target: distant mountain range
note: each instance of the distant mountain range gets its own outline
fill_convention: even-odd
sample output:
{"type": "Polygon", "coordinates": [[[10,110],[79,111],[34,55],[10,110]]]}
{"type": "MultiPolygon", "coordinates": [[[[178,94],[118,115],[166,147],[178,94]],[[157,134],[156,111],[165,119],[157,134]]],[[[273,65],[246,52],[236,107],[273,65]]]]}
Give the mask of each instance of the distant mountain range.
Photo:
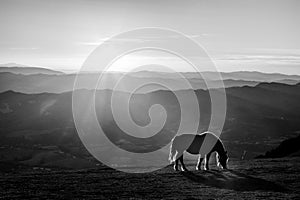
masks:
{"type": "MultiPolygon", "coordinates": [[[[73,91],[74,83],[76,76],[75,74],[54,75],[44,74],[38,74],[26,75],[10,73],[5,73],[0,73],[0,92],[11,90],[18,92],[27,93],[41,93],[45,92],[54,93],[60,93],[69,91],[73,91]]],[[[144,78],[128,75],[123,78],[121,83],[123,88],[118,89],[125,92],[130,92],[130,88],[134,88],[136,86],[141,85],[147,82],[152,83],[161,83],[165,85],[170,85],[176,90],[180,90],[189,89],[188,85],[183,85],[182,81],[178,81],[178,79],[166,78],[155,77],[151,78],[144,78]]],[[[108,73],[103,76],[104,81],[101,85],[101,89],[113,89],[122,75],[121,73],[108,73]]],[[[93,83],[99,78],[97,74],[80,74],[80,78],[83,84],[80,89],[92,89],[96,86],[93,83]]],[[[260,82],[253,81],[235,80],[229,79],[223,81],[225,87],[254,86],[260,82]]],[[[198,79],[193,78],[189,80],[193,88],[198,89],[206,89],[207,87],[205,81],[198,79]]],[[[151,84],[145,89],[140,89],[137,93],[143,93],[151,91],[160,90],[165,90],[167,89],[156,84],[151,84]]],[[[211,81],[212,88],[217,88],[219,81],[211,81]]],[[[297,83],[297,81],[289,81],[297,83]]]]}
{"type": "MultiPolygon", "coordinates": [[[[240,87],[226,89],[227,93],[227,115],[222,137],[232,157],[239,157],[242,152],[246,150],[249,156],[254,157],[272,148],[285,138],[295,135],[300,129],[300,84],[296,85],[290,85],[275,83],[264,83],[254,87],[240,87]]],[[[46,93],[38,94],[25,94],[8,91],[0,94],[0,121],[2,125],[0,131],[1,144],[6,144],[10,142],[11,144],[22,143],[52,145],[80,144],[74,125],[71,106],[72,100],[72,92],[57,94],[46,93]]],[[[173,92],[160,90],[144,94],[136,94],[132,96],[131,113],[133,119],[136,123],[146,125],[149,121],[148,111],[152,104],[159,104],[163,105],[168,114],[167,120],[162,132],[166,133],[163,138],[155,138],[154,144],[160,146],[167,142],[178,127],[180,122],[180,109],[173,92]]],[[[99,118],[105,130],[110,133],[111,139],[120,145],[132,144],[129,137],[126,143],[120,143],[122,131],[118,129],[113,119],[109,104],[107,100],[111,98],[111,90],[102,90],[97,92],[98,97],[97,101],[101,107],[97,106],[97,113],[101,113],[99,118]]],[[[196,94],[198,98],[201,114],[199,132],[206,131],[210,120],[210,100],[208,91],[202,90],[197,90],[196,94]]],[[[117,94],[120,101],[130,94],[125,92],[118,92],[117,94]]],[[[88,90],[83,90],[87,99],[93,93],[88,90]]],[[[185,96],[187,90],[175,91],[179,95],[185,96]]],[[[188,123],[195,123],[190,120],[186,119],[188,123]]],[[[139,148],[131,146],[127,148],[139,148]]],[[[87,110],[89,105],[87,101],[87,110]]]]}
{"type": "MultiPolygon", "coordinates": [[[[0,163],[17,163],[23,165],[49,167],[53,166],[83,168],[98,164],[86,150],[78,136],[74,123],[72,108],[72,91],[76,74],[65,74],[57,71],[40,68],[33,68],[11,64],[0,68],[0,129],[0,163]]],[[[123,77],[123,72],[104,73],[103,82],[96,92],[96,111],[99,122],[111,141],[126,150],[140,152],[157,149],[167,144],[177,131],[180,123],[180,107],[174,93],[184,99],[191,90],[181,84],[184,77],[193,87],[198,100],[201,114],[198,131],[199,133],[207,130],[210,119],[211,107],[209,94],[204,79],[195,73],[182,73],[181,79],[175,73],[170,73],[147,71],[132,72],[123,77]],[[154,137],[149,137],[146,143],[142,140],[123,135],[123,131],[117,126],[112,114],[110,103],[113,88],[122,76],[121,88],[116,91],[117,100],[121,102],[130,95],[128,88],[133,88],[147,82],[160,83],[164,85],[172,85],[174,92],[170,91],[163,87],[153,84],[132,94],[130,101],[130,112],[133,121],[140,125],[147,125],[150,121],[148,110],[152,105],[159,104],[163,106],[167,113],[167,118],[162,130],[154,137]]],[[[227,111],[225,124],[221,137],[231,158],[240,158],[243,152],[247,151],[247,158],[253,158],[275,148],[284,140],[298,135],[300,130],[300,76],[277,74],[266,74],[258,72],[233,72],[231,73],[221,73],[226,90],[227,100],[227,111]]],[[[90,72],[78,75],[84,84],[79,88],[79,92],[84,94],[86,100],[93,96],[93,82],[98,81],[98,75],[90,72]]],[[[203,76],[211,80],[213,91],[218,91],[219,83],[215,72],[203,72],[203,76]]],[[[190,119],[185,119],[189,126],[193,126],[195,122],[190,119]]],[[[91,108],[88,100],[86,103],[87,109],[91,108]]],[[[162,156],[167,157],[167,152],[162,152],[162,156]]],[[[91,121],[87,114],[87,122],[91,121]]],[[[188,107],[192,112],[194,108],[188,107]]],[[[96,128],[91,125],[91,129],[96,128]]]]}
{"type": "MultiPolygon", "coordinates": [[[[244,80],[250,81],[265,82],[275,82],[279,80],[285,80],[283,79],[294,80],[300,80],[300,76],[298,75],[289,75],[277,73],[265,73],[254,71],[246,71],[226,72],[222,72],[218,73],[214,72],[205,71],[200,73],[208,79],[213,80],[218,80],[219,78],[219,73],[222,77],[223,79],[244,80]]],[[[175,77],[174,73],[163,72],[145,71],[139,71],[137,72],[133,72],[132,74],[133,76],[144,77],[166,77],[173,78],[175,77]]],[[[199,77],[198,73],[192,72],[183,72],[184,76],[189,79],[194,78],[199,78],[199,77]]]]}
{"type": "Polygon", "coordinates": [[[9,63],[5,64],[0,64],[0,72],[8,72],[16,74],[28,75],[35,74],[41,74],[56,75],[63,74],[62,72],[49,69],[40,67],[30,67],[28,66],[15,63],[9,63]]]}
{"type": "MultiPolygon", "coordinates": [[[[24,67],[13,67],[14,65],[10,63],[10,67],[0,67],[0,92],[11,90],[24,93],[41,93],[45,92],[54,93],[61,93],[63,92],[72,91],[76,77],[76,74],[66,74],[56,71],[42,68],[24,67]]],[[[220,87],[220,82],[216,73],[214,72],[202,72],[203,78],[196,73],[185,72],[180,74],[183,76],[179,78],[178,74],[162,72],[146,71],[140,71],[138,72],[133,72],[126,75],[121,72],[110,72],[104,73],[99,89],[113,89],[120,79],[123,78],[121,82],[122,87],[118,89],[125,92],[130,92],[130,88],[152,82],[153,83],[160,83],[163,85],[171,85],[174,90],[183,90],[190,89],[190,87],[182,84],[184,78],[189,81],[189,82],[194,89],[207,89],[207,84],[203,77],[209,80],[210,88],[216,88],[220,87]]],[[[279,74],[268,74],[257,72],[233,72],[229,73],[221,73],[225,88],[231,87],[254,86],[262,82],[273,82],[289,84],[297,84],[300,80],[300,76],[279,74]]],[[[92,73],[82,73],[79,76],[83,83],[80,89],[94,89],[94,82],[98,80],[100,74],[92,73]]],[[[166,90],[166,88],[157,84],[152,84],[146,88],[141,88],[137,93],[145,93],[151,91],[162,90],[166,90]]]]}

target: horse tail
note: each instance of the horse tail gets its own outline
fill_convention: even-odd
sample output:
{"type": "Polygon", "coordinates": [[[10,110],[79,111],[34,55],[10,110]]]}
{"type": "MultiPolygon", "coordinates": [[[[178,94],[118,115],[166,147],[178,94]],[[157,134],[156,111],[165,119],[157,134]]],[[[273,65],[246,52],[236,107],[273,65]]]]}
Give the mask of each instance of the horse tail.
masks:
{"type": "Polygon", "coordinates": [[[171,163],[175,161],[175,157],[177,152],[175,148],[174,142],[175,138],[171,140],[173,141],[172,142],[170,147],[169,160],[171,163]]]}

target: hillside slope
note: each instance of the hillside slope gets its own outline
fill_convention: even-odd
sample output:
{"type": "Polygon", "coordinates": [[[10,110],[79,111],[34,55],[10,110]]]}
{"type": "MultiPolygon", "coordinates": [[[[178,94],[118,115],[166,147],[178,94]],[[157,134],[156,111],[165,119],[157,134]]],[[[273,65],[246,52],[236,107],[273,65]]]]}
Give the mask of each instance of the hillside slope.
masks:
{"type": "Polygon", "coordinates": [[[281,142],[279,146],[271,150],[266,152],[265,155],[261,155],[256,158],[279,158],[289,156],[300,156],[299,151],[300,153],[300,134],[298,137],[290,138],[281,142]]]}

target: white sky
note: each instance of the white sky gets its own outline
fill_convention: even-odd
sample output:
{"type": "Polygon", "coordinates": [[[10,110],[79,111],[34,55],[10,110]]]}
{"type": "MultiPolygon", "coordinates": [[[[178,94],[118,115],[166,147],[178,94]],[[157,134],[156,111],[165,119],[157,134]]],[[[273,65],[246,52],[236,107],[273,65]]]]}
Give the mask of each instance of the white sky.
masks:
{"type": "MultiPolygon", "coordinates": [[[[14,62],[34,66],[41,66],[61,70],[78,70],[88,55],[104,40],[117,33],[140,27],[163,27],[177,30],[191,37],[204,46],[217,65],[219,71],[235,71],[240,70],[270,72],[277,72],[291,74],[300,74],[300,1],[294,0],[234,0],[181,1],[173,0],[166,1],[158,0],[110,0],[106,1],[92,0],[51,0],[46,1],[30,0],[0,0],[0,63],[14,62]]],[[[136,60],[143,61],[147,55],[130,55],[124,63],[130,64],[136,60]]],[[[169,59],[170,64],[174,64],[174,60],[169,59]]],[[[153,54],[149,58],[153,58],[153,54]]]]}

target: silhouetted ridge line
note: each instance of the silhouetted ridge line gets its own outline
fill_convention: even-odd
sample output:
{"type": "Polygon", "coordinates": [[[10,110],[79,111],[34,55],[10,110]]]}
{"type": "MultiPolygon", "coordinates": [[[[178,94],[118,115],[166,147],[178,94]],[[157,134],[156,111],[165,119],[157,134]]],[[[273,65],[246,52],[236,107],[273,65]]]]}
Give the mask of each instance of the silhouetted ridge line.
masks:
{"type": "MultiPolygon", "coordinates": [[[[300,134],[299,136],[282,141],[279,146],[274,149],[271,150],[266,152],[265,155],[261,155],[256,157],[257,158],[278,158],[293,155],[291,154],[296,153],[300,151],[300,145],[299,147],[300,139],[300,134]]],[[[295,154],[294,156],[299,156],[299,154],[295,154]]]]}

